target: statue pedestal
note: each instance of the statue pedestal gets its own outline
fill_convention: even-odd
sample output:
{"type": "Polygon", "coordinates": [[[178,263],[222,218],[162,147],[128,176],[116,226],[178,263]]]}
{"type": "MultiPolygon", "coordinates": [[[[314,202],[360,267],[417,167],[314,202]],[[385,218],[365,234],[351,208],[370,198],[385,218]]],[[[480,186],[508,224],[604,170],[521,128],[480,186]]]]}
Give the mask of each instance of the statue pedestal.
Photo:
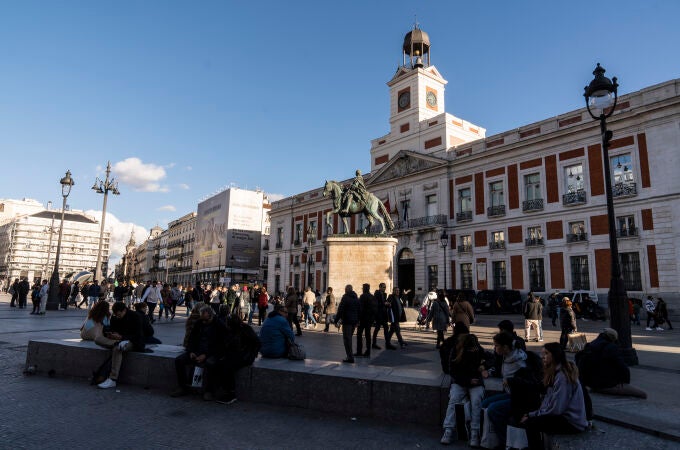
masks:
{"type": "Polygon", "coordinates": [[[328,286],[332,287],[338,301],[344,293],[344,289],[347,284],[351,284],[355,292],[361,296],[363,283],[369,283],[371,287],[371,293],[378,289],[380,283],[386,283],[388,295],[392,291],[394,268],[394,260],[398,239],[384,236],[372,236],[350,235],[348,236],[331,236],[326,239],[326,243],[328,251],[328,286]]]}

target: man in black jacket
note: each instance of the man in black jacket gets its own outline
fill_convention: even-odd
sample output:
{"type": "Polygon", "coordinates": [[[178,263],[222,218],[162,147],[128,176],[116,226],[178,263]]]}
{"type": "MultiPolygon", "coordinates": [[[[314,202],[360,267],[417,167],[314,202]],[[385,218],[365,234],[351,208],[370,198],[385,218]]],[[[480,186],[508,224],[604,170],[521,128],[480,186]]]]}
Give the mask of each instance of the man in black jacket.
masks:
{"type": "Polygon", "coordinates": [[[530,292],[526,301],[523,312],[525,319],[525,337],[524,339],[527,343],[531,338],[531,328],[536,328],[537,342],[543,342],[542,317],[542,305],[539,298],[534,296],[530,292]]]}
{"type": "Polygon", "coordinates": [[[390,327],[386,339],[386,348],[392,350],[397,348],[391,344],[391,337],[396,333],[398,342],[399,342],[401,348],[405,348],[407,346],[402,337],[400,330],[400,323],[403,311],[403,303],[400,297],[400,288],[395,287],[392,294],[387,298],[386,307],[390,327]]]}
{"type": "Polygon", "coordinates": [[[362,289],[362,294],[359,299],[361,309],[357,334],[357,350],[354,356],[357,357],[370,357],[371,331],[371,327],[375,319],[375,311],[374,298],[370,291],[370,284],[363,284],[362,289]],[[363,335],[365,335],[366,343],[366,351],[362,354],[363,344],[363,335]]]}
{"type": "Polygon", "coordinates": [[[19,308],[26,308],[27,302],[27,296],[30,290],[30,284],[25,276],[19,284],[18,291],[18,298],[19,308]]]}
{"type": "Polygon", "coordinates": [[[10,288],[11,300],[10,307],[14,307],[18,306],[14,303],[18,303],[19,289],[19,280],[17,277],[10,288]]]}
{"type": "Polygon", "coordinates": [[[208,401],[215,399],[215,393],[221,382],[220,369],[219,365],[220,361],[227,353],[226,343],[228,339],[228,331],[226,325],[215,317],[215,312],[208,304],[200,308],[200,320],[196,322],[189,335],[187,351],[174,358],[178,384],[178,389],[170,394],[174,397],[185,395],[189,393],[187,371],[187,366],[192,367],[198,366],[204,368],[206,380],[206,387],[203,398],[208,401]]]}
{"type": "Polygon", "coordinates": [[[130,351],[145,352],[144,336],[141,317],[135,312],[130,312],[124,302],[115,302],[112,308],[112,314],[110,330],[105,336],[118,342],[112,347],[111,368],[109,377],[103,382],[97,385],[99,388],[106,389],[115,387],[123,360],[124,353],[130,351]]]}
{"type": "Polygon", "coordinates": [[[384,337],[386,344],[388,341],[388,327],[386,306],[385,305],[387,301],[386,287],[386,283],[379,283],[379,290],[375,291],[373,300],[374,304],[375,320],[375,326],[372,338],[372,348],[378,350],[382,349],[377,344],[377,335],[380,329],[382,328],[384,332],[384,337]]]}
{"type": "Polygon", "coordinates": [[[352,285],[345,286],[345,293],[342,298],[339,306],[335,320],[336,327],[339,320],[342,320],[343,341],[347,357],[343,362],[346,363],[355,363],[352,351],[352,337],[357,326],[361,312],[361,305],[357,296],[353,289],[352,285]]]}

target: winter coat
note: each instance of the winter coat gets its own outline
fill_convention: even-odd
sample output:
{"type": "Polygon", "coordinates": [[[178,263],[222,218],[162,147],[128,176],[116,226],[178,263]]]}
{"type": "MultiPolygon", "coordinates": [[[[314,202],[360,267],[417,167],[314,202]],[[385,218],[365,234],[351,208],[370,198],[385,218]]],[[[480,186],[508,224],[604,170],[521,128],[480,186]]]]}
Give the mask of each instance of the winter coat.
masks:
{"type": "Polygon", "coordinates": [[[598,389],[614,387],[620,384],[626,384],[630,383],[630,370],[624,361],[622,352],[619,346],[615,343],[610,341],[604,336],[600,335],[594,340],[586,345],[584,349],[576,354],[576,360],[579,371],[579,377],[584,384],[592,388],[598,389]]]}
{"type": "Polygon", "coordinates": [[[571,307],[562,307],[560,318],[560,325],[562,330],[570,329],[575,331],[577,328],[575,313],[571,307]]]}
{"type": "Polygon", "coordinates": [[[453,305],[451,309],[451,313],[453,317],[453,323],[462,322],[469,328],[472,323],[474,323],[474,310],[471,304],[468,301],[465,300],[461,301],[456,301],[453,305]]]}
{"type": "Polygon", "coordinates": [[[341,319],[344,325],[354,325],[358,324],[361,311],[361,305],[356,293],[352,291],[344,294],[339,305],[335,319],[336,323],[341,319]]]}
{"type": "Polygon", "coordinates": [[[525,352],[520,349],[514,349],[511,353],[504,357],[503,360],[501,372],[504,381],[506,381],[513,377],[516,372],[521,368],[526,367],[526,362],[527,356],[525,352]]]}
{"type": "Polygon", "coordinates": [[[543,308],[541,303],[538,298],[534,298],[532,301],[528,302],[524,305],[524,315],[525,319],[530,320],[542,320],[542,312],[543,308]]]}
{"type": "Polygon", "coordinates": [[[361,310],[360,315],[360,323],[365,324],[369,326],[373,324],[375,319],[375,307],[373,295],[369,293],[362,293],[359,299],[360,303],[361,310]]]}
{"type": "Polygon", "coordinates": [[[374,294],[375,310],[376,318],[375,320],[377,324],[382,324],[387,322],[388,313],[386,308],[385,303],[387,299],[387,294],[377,289],[374,294]]]}
{"type": "Polygon", "coordinates": [[[336,299],[333,293],[331,293],[326,295],[325,300],[324,307],[325,305],[325,311],[327,315],[334,314],[336,313],[337,309],[336,299]]]}
{"type": "Polygon", "coordinates": [[[295,339],[292,330],[286,318],[274,311],[268,315],[261,328],[259,336],[261,343],[260,351],[263,357],[270,358],[278,358],[285,357],[287,353],[287,339],[294,343],[295,339]]]}
{"type": "Polygon", "coordinates": [[[548,386],[540,408],[536,411],[530,412],[528,417],[547,416],[562,416],[575,428],[581,431],[585,430],[588,424],[586,418],[584,397],[581,385],[577,379],[576,384],[570,384],[559,366],[552,386],[548,386]]]}
{"type": "Polygon", "coordinates": [[[427,318],[427,322],[432,324],[432,329],[436,331],[446,331],[450,322],[450,313],[448,305],[445,300],[437,300],[432,302],[427,318]]]}
{"type": "Polygon", "coordinates": [[[455,347],[451,352],[450,361],[450,370],[451,382],[466,388],[484,386],[483,379],[479,369],[482,364],[484,351],[480,346],[475,349],[464,349],[462,359],[458,362],[454,361],[457,355],[455,347]]]}

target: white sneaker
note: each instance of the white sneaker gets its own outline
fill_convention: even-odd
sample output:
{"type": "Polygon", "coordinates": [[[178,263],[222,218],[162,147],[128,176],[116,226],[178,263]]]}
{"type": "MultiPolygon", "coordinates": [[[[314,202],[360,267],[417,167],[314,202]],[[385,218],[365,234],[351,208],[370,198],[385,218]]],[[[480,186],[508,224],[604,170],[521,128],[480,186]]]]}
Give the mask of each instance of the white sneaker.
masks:
{"type": "Polygon", "coordinates": [[[105,381],[99,384],[98,383],[98,388],[105,389],[111,388],[115,388],[116,386],[116,381],[113,380],[109,378],[108,377],[105,381]]]}
{"type": "Polygon", "coordinates": [[[646,327],[646,331],[652,331],[653,329],[649,327],[646,327]]]}
{"type": "Polygon", "coordinates": [[[657,327],[656,330],[659,331],[663,331],[665,330],[661,327],[657,327]]]}
{"type": "Polygon", "coordinates": [[[453,433],[454,429],[452,428],[445,428],[444,433],[440,441],[441,444],[445,444],[446,445],[451,444],[453,437],[453,433]]]}

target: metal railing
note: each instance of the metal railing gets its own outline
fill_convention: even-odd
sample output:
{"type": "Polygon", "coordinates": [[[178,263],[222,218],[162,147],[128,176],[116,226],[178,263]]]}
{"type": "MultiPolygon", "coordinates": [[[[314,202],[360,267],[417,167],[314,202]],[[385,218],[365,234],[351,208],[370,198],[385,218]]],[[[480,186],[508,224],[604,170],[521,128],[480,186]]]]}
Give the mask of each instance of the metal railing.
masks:
{"type": "Polygon", "coordinates": [[[613,185],[612,189],[612,193],[613,197],[618,197],[633,196],[637,195],[637,187],[635,182],[626,182],[624,183],[618,183],[613,185]]]}
{"type": "Polygon", "coordinates": [[[567,234],[566,237],[566,242],[569,243],[580,242],[587,241],[588,239],[588,234],[584,232],[585,233],[571,234],[567,234]]]}
{"type": "Polygon", "coordinates": [[[472,251],[472,245],[458,245],[457,248],[458,253],[471,253],[472,251]]]}
{"type": "Polygon", "coordinates": [[[472,219],[472,211],[464,211],[456,214],[456,221],[460,222],[471,221],[472,219]]]}
{"type": "Polygon", "coordinates": [[[525,245],[529,247],[530,246],[540,246],[544,245],[544,241],[543,238],[528,238],[526,239],[525,240],[525,245]]]}
{"type": "Polygon", "coordinates": [[[543,210],[544,206],[543,205],[543,199],[534,199],[532,200],[527,200],[523,201],[523,204],[522,209],[524,212],[531,211],[543,210]]]}
{"type": "Polygon", "coordinates": [[[494,217],[503,216],[506,214],[505,209],[505,205],[498,205],[494,206],[491,206],[487,208],[487,216],[490,217],[494,217]]]}
{"type": "Polygon", "coordinates": [[[277,242],[275,245],[275,246],[277,249],[281,249],[283,245],[282,242],[277,242]]]}
{"type": "Polygon", "coordinates": [[[617,237],[621,238],[622,237],[637,237],[639,234],[638,230],[636,227],[632,227],[628,229],[620,229],[616,231],[617,235],[617,237]]]}
{"type": "Polygon", "coordinates": [[[498,240],[500,241],[495,241],[489,242],[489,249],[492,250],[505,249],[505,241],[503,240],[498,240]]]}
{"type": "Polygon", "coordinates": [[[586,203],[586,194],[585,190],[578,190],[576,191],[567,193],[563,195],[563,205],[568,205],[581,204],[586,203]]]}

